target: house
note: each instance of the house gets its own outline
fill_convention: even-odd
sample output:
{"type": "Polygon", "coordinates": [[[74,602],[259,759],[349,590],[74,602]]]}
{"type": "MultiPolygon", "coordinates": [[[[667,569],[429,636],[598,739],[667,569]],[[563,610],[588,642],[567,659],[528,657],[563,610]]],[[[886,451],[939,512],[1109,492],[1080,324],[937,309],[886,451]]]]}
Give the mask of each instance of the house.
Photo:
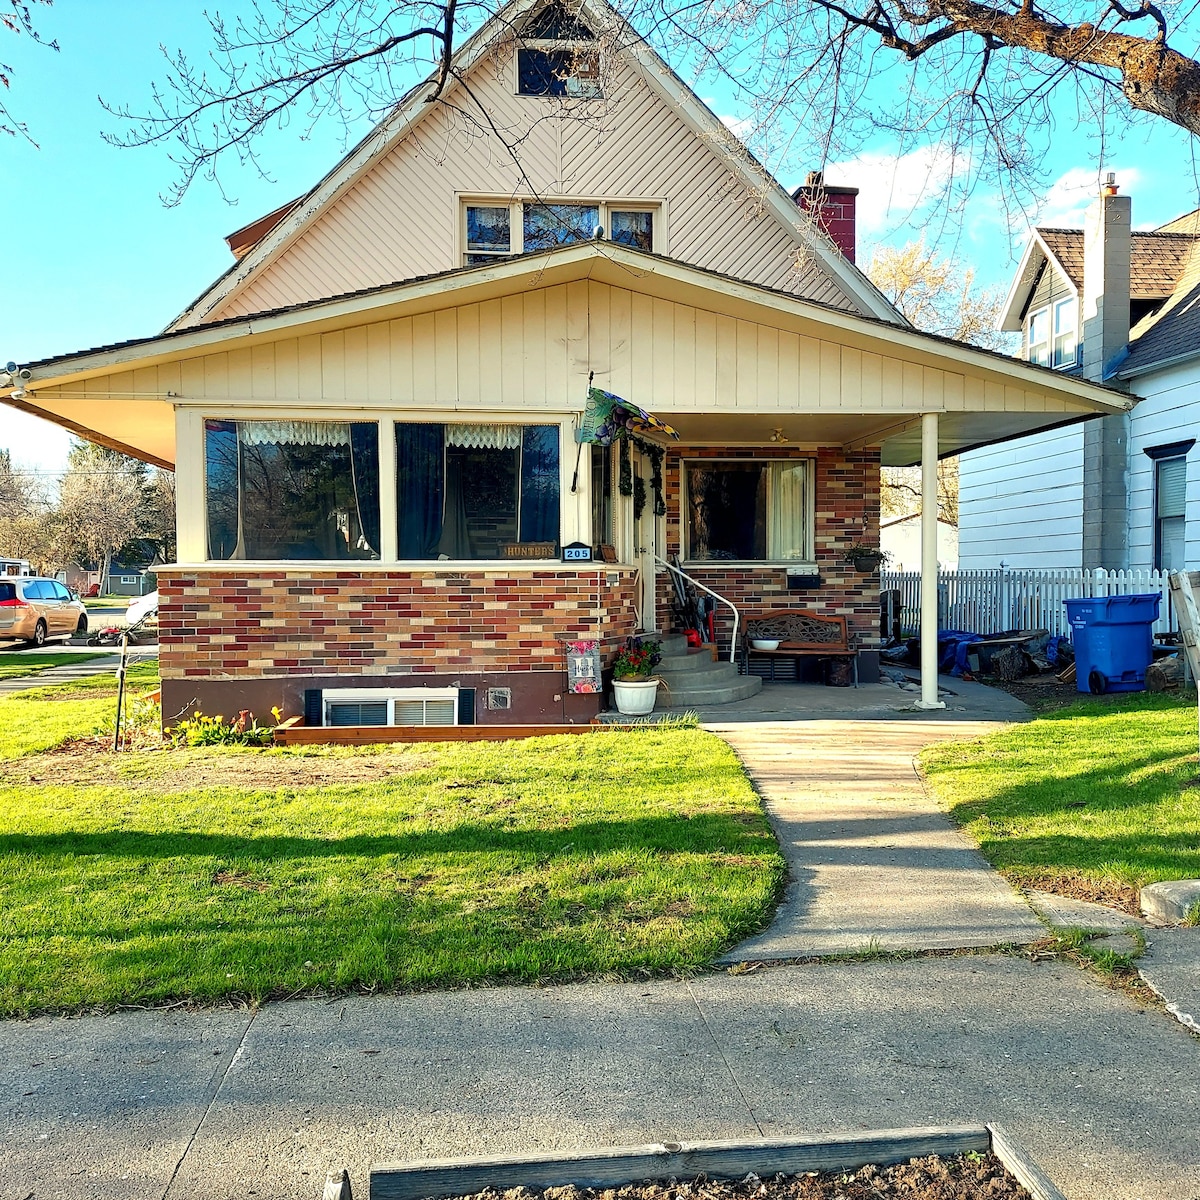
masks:
{"type": "MultiPolygon", "coordinates": [[[[921,564],[921,515],[917,513],[882,519],[880,529],[880,548],[889,555],[887,562],[888,569],[898,571],[918,571],[921,564]]],[[[954,570],[957,566],[958,531],[956,526],[948,521],[938,519],[936,528],[937,550],[937,562],[939,570],[954,570]]]]}
{"type": "Polygon", "coordinates": [[[1127,390],[1137,403],[1126,413],[964,453],[960,463],[959,568],[994,568],[1004,562],[1015,568],[1177,569],[1200,560],[1200,523],[1187,520],[1200,503],[1200,478],[1193,449],[1200,428],[1200,210],[1150,231],[1133,230],[1131,203],[1111,177],[1087,214],[1084,229],[1034,229],[1007,298],[1003,328],[1022,333],[1022,356],[1069,376],[1089,379],[1127,390]]]}
{"type": "MultiPolygon", "coordinates": [[[[427,103],[420,87],[307,194],[230,237],[237,261],[160,335],[30,363],[0,399],[177,472],[179,561],[158,570],[163,712],[280,709],[316,721],[583,722],[598,710],[600,695],[568,686],[566,647],[594,642],[605,657],[631,633],[670,628],[669,560],[732,603],[740,617],[790,605],[844,617],[868,647],[878,628],[877,578],[844,561],[849,544],[878,539],[879,464],[921,465],[933,481],[938,455],[1126,408],[1125,398],[1098,384],[912,330],[822,230],[843,234],[852,194],[839,192],[827,219],[819,179],[794,199],[602,0],[567,9],[555,0],[515,0],[460,48],[446,102],[427,103]],[[607,446],[583,437],[594,387],[670,424],[678,441],[640,419],[638,437],[607,446]]],[[[932,637],[921,703],[938,707],[932,637]]],[[[728,653],[734,614],[721,605],[717,638],[728,653]]]]}

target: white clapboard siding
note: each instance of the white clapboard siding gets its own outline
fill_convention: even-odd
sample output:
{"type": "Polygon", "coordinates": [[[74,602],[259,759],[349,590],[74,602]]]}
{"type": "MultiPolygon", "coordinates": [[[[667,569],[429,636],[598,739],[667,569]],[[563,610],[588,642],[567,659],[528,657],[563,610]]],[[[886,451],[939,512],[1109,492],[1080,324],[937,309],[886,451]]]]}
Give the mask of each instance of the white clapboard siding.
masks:
{"type": "Polygon", "coordinates": [[[1073,426],[972,451],[959,457],[959,568],[973,570],[996,568],[1003,562],[1014,568],[1082,567],[1083,540],[1083,426],[1073,426]]]}
{"type": "Polygon", "coordinates": [[[457,229],[463,193],[503,197],[536,194],[547,197],[640,200],[662,203],[667,237],[660,250],[680,260],[850,310],[855,308],[835,282],[799,253],[795,239],[771,211],[631,65],[615,64],[603,104],[588,105],[589,115],[546,120],[554,101],[513,94],[510,54],[482,59],[467,79],[472,92],[494,123],[519,149],[520,167],[493,136],[455,110],[474,111],[476,102],[457,90],[448,95],[448,105],[433,105],[416,128],[321,214],[295,241],[203,319],[211,321],[451,270],[462,265],[457,229]]]}
{"type": "MultiPolygon", "coordinates": [[[[1051,570],[994,569],[938,571],[938,627],[987,635],[1018,629],[1045,629],[1056,636],[1070,636],[1070,626],[1064,601],[1070,598],[1156,593],[1162,597],[1154,633],[1167,632],[1176,628],[1170,606],[1166,572],[1147,570],[1112,571],[1071,569],[1051,570]]],[[[901,625],[907,635],[915,632],[919,624],[921,585],[920,572],[882,572],[881,589],[900,591],[901,625]]]]}

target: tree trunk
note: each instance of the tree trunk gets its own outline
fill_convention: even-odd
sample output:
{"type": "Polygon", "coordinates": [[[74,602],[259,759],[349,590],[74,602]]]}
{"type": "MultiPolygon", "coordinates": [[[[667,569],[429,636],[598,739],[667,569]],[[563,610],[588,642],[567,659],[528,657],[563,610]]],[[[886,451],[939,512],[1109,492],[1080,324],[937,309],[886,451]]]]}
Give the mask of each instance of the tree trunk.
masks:
{"type": "Polygon", "coordinates": [[[106,550],[103,555],[101,571],[99,594],[106,595],[109,593],[111,560],[112,554],[110,550],[106,550]]]}
{"type": "Polygon", "coordinates": [[[1146,673],[1146,689],[1151,692],[1159,692],[1178,689],[1183,683],[1183,660],[1179,654],[1157,660],[1148,666],[1146,673]]]}

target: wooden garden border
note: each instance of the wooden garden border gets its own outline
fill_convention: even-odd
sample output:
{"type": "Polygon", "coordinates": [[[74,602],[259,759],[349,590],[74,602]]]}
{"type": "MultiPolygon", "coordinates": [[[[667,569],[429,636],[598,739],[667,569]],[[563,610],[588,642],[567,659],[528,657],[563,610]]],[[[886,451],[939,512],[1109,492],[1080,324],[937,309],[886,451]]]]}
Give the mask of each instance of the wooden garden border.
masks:
{"type": "Polygon", "coordinates": [[[609,1187],[655,1179],[708,1177],[741,1178],[752,1172],[764,1178],[779,1174],[849,1170],[869,1164],[887,1165],[918,1157],[992,1151],[1035,1200],[1065,1200],[1061,1192],[1000,1126],[927,1127],[835,1135],[817,1135],[742,1141],[653,1144],[524,1156],[492,1156],[377,1164],[370,1171],[370,1200],[422,1200],[426,1198],[471,1195],[491,1186],[501,1191],[521,1185],[536,1188],[566,1185],[609,1187]]]}

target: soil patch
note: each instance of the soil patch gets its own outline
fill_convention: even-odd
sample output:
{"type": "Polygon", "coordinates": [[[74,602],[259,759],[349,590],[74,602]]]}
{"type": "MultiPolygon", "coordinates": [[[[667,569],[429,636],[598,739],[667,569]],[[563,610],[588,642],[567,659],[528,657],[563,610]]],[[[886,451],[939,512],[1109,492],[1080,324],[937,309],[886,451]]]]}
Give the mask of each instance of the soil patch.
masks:
{"type": "Polygon", "coordinates": [[[294,754],[247,747],[220,752],[209,749],[160,749],[113,752],[109,741],[90,738],[72,740],[40,754],[0,763],[0,786],[20,784],[118,786],[131,790],[166,794],[211,788],[275,789],[368,783],[426,768],[434,761],[432,753],[403,747],[381,749],[378,753],[294,754]]]}
{"type": "Polygon", "coordinates": [[[815,1172],[760,1180],[755,1174],[738,1181],[699,1179],[690,1182],[642,1183],[607,1189],[553,1187],[538,1191],[522,1187],[502,1192],[490,1189],[464,1200],[888,1200],[902,1197],[906,1200],[1029,1200],[1029,1194],[1008,1172],[993,1154],[971,1154],[952,1156],[933,1156],[885,1167],[870,1165],[852,1171],[824,1173],[815,1172]]]}
{"type": "Polygon", "coordinates": [[[1024,890],[1040,891],[1106,906],[1140,917],[1139,889],[1133,885],[1114,880],[1094,880],[1069,876],[1049,875],[1029,876],[1023,875],[1013,881],[1024,890]]]}

